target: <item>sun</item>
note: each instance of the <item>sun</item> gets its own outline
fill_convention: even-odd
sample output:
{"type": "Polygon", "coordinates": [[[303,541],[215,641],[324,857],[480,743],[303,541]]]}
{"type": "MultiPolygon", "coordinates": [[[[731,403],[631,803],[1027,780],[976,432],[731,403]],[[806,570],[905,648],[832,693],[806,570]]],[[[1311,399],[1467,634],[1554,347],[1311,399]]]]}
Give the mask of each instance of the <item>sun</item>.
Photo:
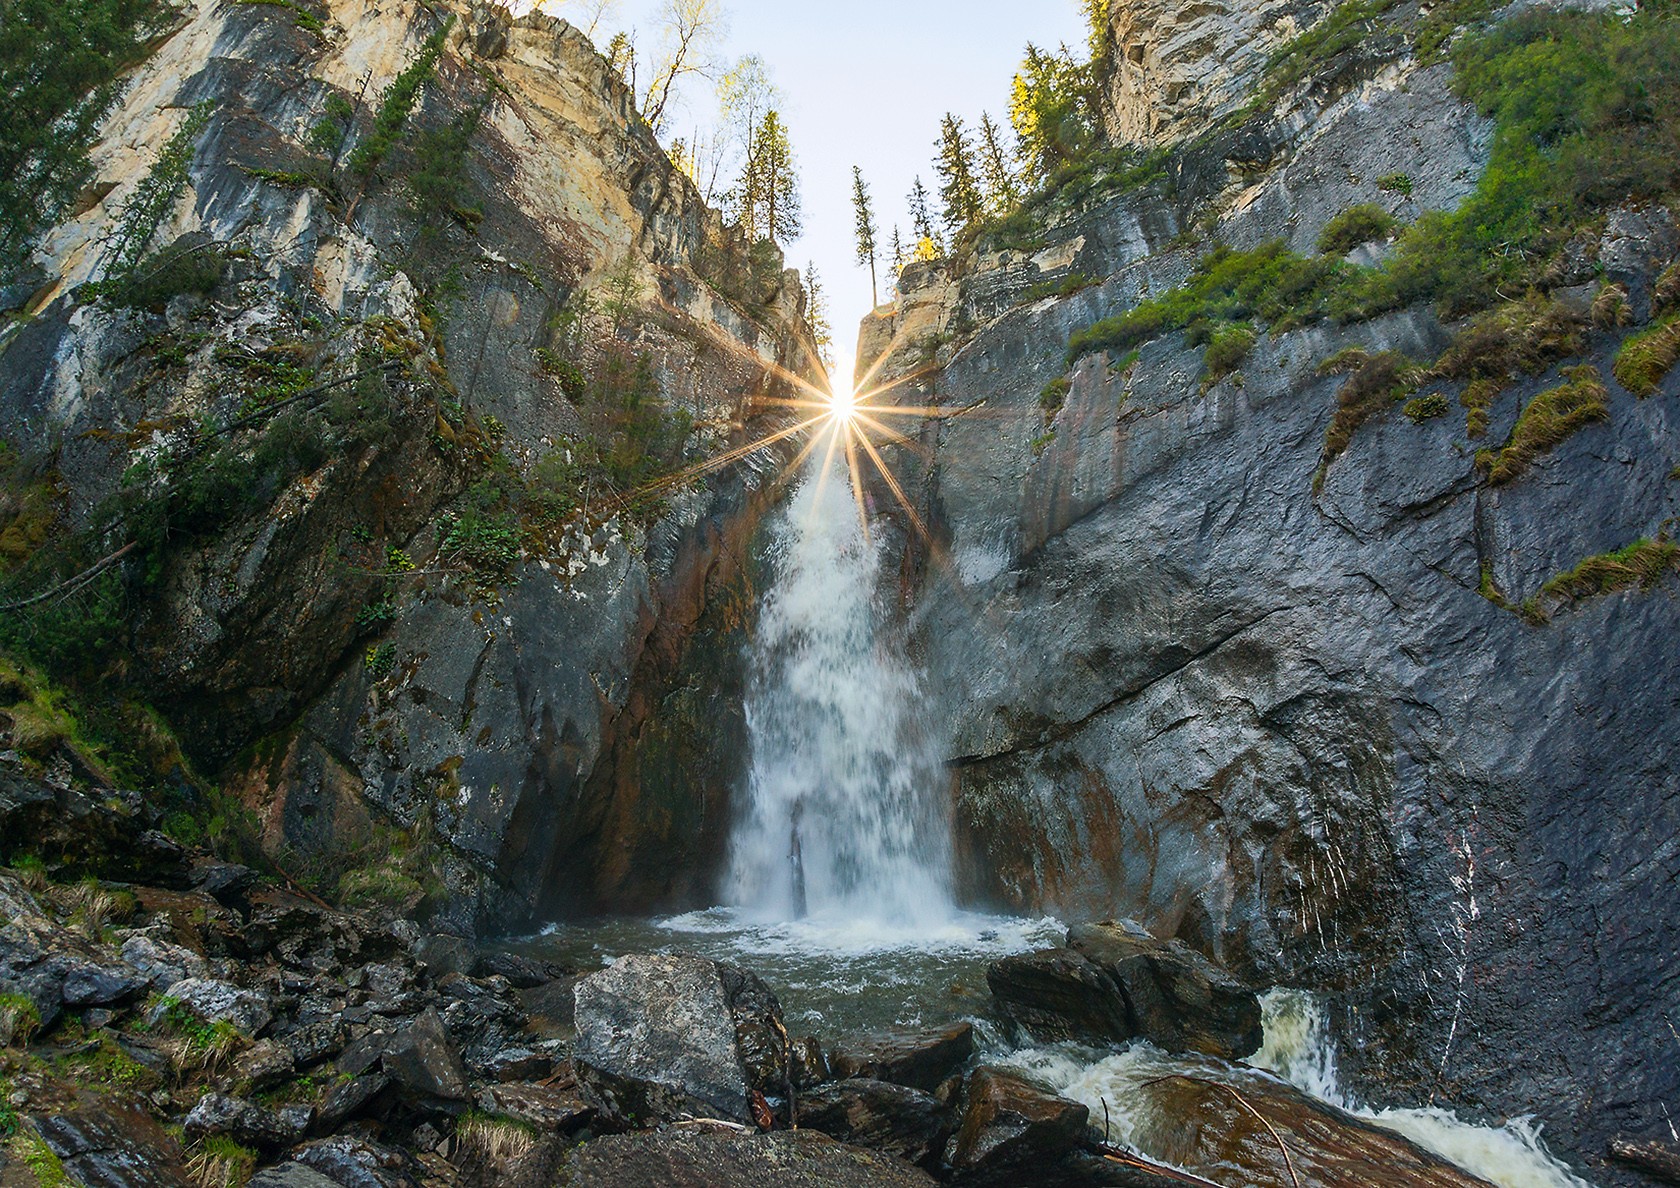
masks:
{"type": "Polygon", "coordinates": [[[842,388],[834,392],[830,399],[829,415],[834,421],[844,424],[851,422],[859,411],[859,402],[856,394],[849,388],[842,388]]]}

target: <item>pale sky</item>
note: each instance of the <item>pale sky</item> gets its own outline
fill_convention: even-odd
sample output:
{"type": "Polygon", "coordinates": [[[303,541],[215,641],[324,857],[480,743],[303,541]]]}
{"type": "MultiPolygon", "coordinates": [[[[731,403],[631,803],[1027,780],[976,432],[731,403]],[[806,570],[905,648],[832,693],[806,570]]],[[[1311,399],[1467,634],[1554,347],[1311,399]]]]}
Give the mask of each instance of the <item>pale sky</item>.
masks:
{"type": "MultiPolygon", "coordinates": [[[[941,116],[950,109],[973,127],[985,109],[1005,128],[1010,84],[1026,43],[1083,45],[1084,35],[1077,0],[1040,0],[1035,4],[998,0],[854,0],[833,4],[791,3],[787,0],[722,0],[731,17],[723,57],[729,60],[754,52],[765,58],[788,101],[785,116],[801,169],[805,232],[800,241],[786,246],[789,266],[803,269],[812,261],[828,294],[836,360],[836,387],[850,376],[858,325],[871,306],[868,271],[854,262],[851,167],[860,164],[874,198],[884,248],[896,222],[908,243],[911,237],[905,199],[917,174],[936,192],[932,163],[941,116]]],[[[620,0],[614,26],[637,28],[644,55],[652,52],[659,0],[620,0]]],[[[711,84],[699,78],[687,80],[687,112],[673,126],[681,136],[696,122],[709,123],[715,107],[711,84]]],[[[575,0],[555,6],[562,17],[577,5],[575,0]]],[[[887,299],[888,277],[882,268],[881,297],[887,299]]]]}

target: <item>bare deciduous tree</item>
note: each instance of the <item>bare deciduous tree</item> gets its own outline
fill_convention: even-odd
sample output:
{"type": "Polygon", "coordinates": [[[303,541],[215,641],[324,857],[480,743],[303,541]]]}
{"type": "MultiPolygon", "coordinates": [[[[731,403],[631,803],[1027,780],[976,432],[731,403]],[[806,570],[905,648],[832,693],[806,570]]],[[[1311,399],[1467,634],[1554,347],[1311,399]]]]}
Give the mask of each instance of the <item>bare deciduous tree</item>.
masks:
{"type": "Polygon", "coordinates": [[[727,29],[727,18],[720,0],[665,0],[661,11],[662,55],[649,83],[642,105],[644,116],[657,133],[663,130],[668,110],[676,85],[687,75],[709,75],[716,69],[715,50],[727,29]]]}

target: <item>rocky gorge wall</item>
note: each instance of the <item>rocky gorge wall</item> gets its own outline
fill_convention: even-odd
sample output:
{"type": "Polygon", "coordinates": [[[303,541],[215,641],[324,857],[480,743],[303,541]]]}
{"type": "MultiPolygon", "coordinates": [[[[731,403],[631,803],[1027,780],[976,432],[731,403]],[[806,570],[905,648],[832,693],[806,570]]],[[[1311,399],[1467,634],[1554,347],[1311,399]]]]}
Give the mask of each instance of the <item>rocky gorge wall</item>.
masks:
{"type": "Polygon", "coordinates": [[[711,691],[738,681],[739,639],[755,605],[745,543],[773,496],[769,452],[712,481],[658,485],[654,503],[599,481],[635,427],[680,436],[664,474],[762,433],[759,400],[821,376],[793,275],[756,265],[660,148],[623,83],[582,35],[562,21],[480,5],[350,0],[295,4],[193,0],[125,86],[91,154],[97,183],[37,250],[33,273],[4,291],[16,314],[0,335],[0,417],[11,449],[46,458],[69,525],[127,553],[126,679],[173,725],[200,770],[226,782],[283,870],[320,881],[352,876],[376,899],[428,903],[443,928],[513,927],[539,913],[698,899],[724,824],[719,807],[738,774],[741,721],[709,710],[711,691]],[[162,295],[94,296],[173,136],[191,123],[178,191],[147,236],[144,265],[171,282],[182,260],[213,260],[212,275],[162,295]],[[379,153],[368,152],[403,78],[420,81],[412,109],[379,153]],[[415,70],[437,37],[436,67],[415,70]]]}
{"type": "MultiPolygon", "coordinates": [[[[898,529],[898,587],[929,682],[949,714],[950,802],[962,895],[971,902],[1074,919],[1133,918],[1231,963],[1257,983],[1305,986],[1326,994],[1356,1091],[1380,1101],[1450,1104],[1488,1118],[1534,1112],[1553,1145],[1602,1185],[1645,1182],[1604,1159],[1611,1134],[1665,1134],[1662,1108],[1680,1089],[1670,1020],[1680,1009],[1670,902],[1680,873],[1680,795],[1667,728],[1675,713],[1676,577],[1664,568],[1643,589],[1575,599],[1547,585],[1582,562],[1664,534],[1676,515],[1676,376],[1642,399],[1609,377],[1627,337],[1653,307],[1653,288],[1680,248],[1673,212],[1655,203],[1615,209],[1578,248],[1547,294],[1585,326],[1594,297],[1623,285],[1631,311],[1496,397],[1482,444],[1467,433],[1462,382],[1435,380],[1438,405],[1379,408],[1337,456],[1325,444],[1345,380],[1319,368],[1345,347],[1436,360],[1463,329],[1424,304],[1345,324],[1327,320],[1260,335],[1236,371],[1217,376],[1184,332],[1157,334],[1134,351],[1067,352],[1072,334],[1183,285],[1213,243],[1247,249],[1276,239],[1309,254],[1330,221],[1356,203],[1377,203],[1404,223],[1463,201],[1487,165],[1492,123],[1450,94],[1451,66],[1421,62],[1381,36],[1364,36],[1240,119],[1223,119],[1260,89],[1266,54],[1222,54],[1252,23],[1314,19],[1312,6],[1139,5],[1115,4],[1116,57],[1108,96],[1117,137],[1173,142],[1166,178],[1055,221],[1031,248],[981,243],[955,260],[906,270],[898,302],[864,322],[858,356],[889,388],[882,402],[944,406],[919,436],[931,459],[888,451],[934,539],[898,529]],[[1509,441],[1519,414],[1583,363],[1606,378],[1606,415],[1537,456],[1515,480],[1493,482],[1476,446],[1509,441]]],[[[1369,263],[1387,249],[1371,241],[1348,257],[1369,263]]]]}

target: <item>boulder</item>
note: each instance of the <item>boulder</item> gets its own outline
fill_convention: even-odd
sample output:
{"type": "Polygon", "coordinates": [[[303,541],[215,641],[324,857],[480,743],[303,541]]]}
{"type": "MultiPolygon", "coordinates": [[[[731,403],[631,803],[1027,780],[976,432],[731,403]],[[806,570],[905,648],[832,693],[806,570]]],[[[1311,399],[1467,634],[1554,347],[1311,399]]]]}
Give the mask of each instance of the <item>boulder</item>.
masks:
{"type": "Polygon", "coordinates": [[[62,1163],[70,1180],[90,1188],[194,1188],[194,1181],[186,1174],[178,1144],[153,1120],[137,1109],[101,1103],[80,1105],[48,1117],[31,1119],[36,1132],[62,1163]]]}
{"type": "Polygon", "coordinates": [[[702,958],[656,955],[624,957],[608,968],[577,982],[575,1064],[584,1089],[610,1118],[634,1125],[676,1120],[686,1115],[753,1122],[752,1095],[783,1095],[789,1087],[787,1042],[775,996],[754,975],[702,958]]]}
{"type": "Polygon", "coordinates": [[[842,1144],[815,1131],[801,1130],[758,1135],[716,1135],[677,1130],[600,1138],[577,1149],[559,1180],[570,1188],[931,1188],[936,1182],[924,1172],[892,1156],[842,1144]]]}
{"type": "Polygon", "coordinates": [[[439,981],[452,974],[467,974],[473,971],[478,959],[477,947],[471,940],[450,934],[434,934],[422,938],[414,947],[414,955],[431,975],[433,979],[439,981]]]}
{"type": "Polygon", "coordinates": [[[335,1132],[351,1119],[361,1116],[391,1084],[390,1078],[374,1071],[336,1084],[325,1094],[316,1110],[316,1128],[319,1133],[328,1134],[335,1132]]]}
{"type": "Polygon", "coordinates": [[[1133,1139],[1151,1157],[1196,1174],[1259,1188],[1362,1188],[1374,1184],[1422,1188],[1488,1188],[1485,1182],[1419,1147],[1403,1137],[1332,1107],[1274,1079],[1248,1076],[1232,1085],[1206,1077],[1174,1076],[1142,1086],[1137,1104],[1155,1118],[1170,1119],[1170,1124],[1153,1127],[1133,1139]]]}
{"type": "Polygon", "coordinates": [[[882,1151],[931,1169],[938,1163],[956,1126],[956,1111],[930,1094],[905,1086],[864,1078],[856,1078],[823,1084],[799,1097],[799,1126],[818,1131],[842,1141],[882,1151]]]}
{"type": "Polygon", "coordinates": [[[145,978],[149,988],[161,989],[190,978],[203,978],[209,976],[209,968],[204,959],[190,949],[143,934],[133,934],[124,939],[120,950],[123,960],[145,978]]]}
{"type": "Polygon", "coordinates": [[[1068,946],[1096,963],[1117,980],[1125,994],[1141,1035],[1168,1051],[1189,1051],[1237,1060],[1258,1050],[1263,1040],[1260,1004],[1255,993],[1228,971],[1179,940],[1161,941],[1139,928],[1127,924],[1106,923],[1074,926],[1069,932],[1068,946]]]}
{"type": "Polygon", "coordinates": [[[275,1040],[264,1040],[255,1044],[238,1056],[234,1063],[235,1077],[253,1092],[259,1092],[283,1083],[292,1077],[296,1068],[296,1060],[291,1048],[275,1040]]]}
{"type": "Polygon", "coordinates": [[[466,1074],[435,1007],[428,1007],[413,1023],[386,1042],[383,1054],[383,1071],[401,1088],[416,1097],[452,1102],[466,1102],[469,1096],[466,1074]]]}
{"type": "Polygon", "coordinates": [[[549,1133],[570,1133],[581,1129],[592,1121],[598,1111],[575,1090],[535,1084],[505,1084],[488,1087],[480,1094],[478,1105],[486,1113],[504,1116],[549,1133]]]}
{"type": "Polygon", "coordinates": [[[528,1025],[532,1031],[550,1038],[569,1039],[575,1032],[575,991],[580,978],[574,975],[542,982],[533,987],[519,989],[518,998],[527,1015],[528,1025]]]}
{"type": "Polygon", "coordinates": [[[259,1172],[248,1182],[246,1188],[340,1188],[337,1183],[304,1164],[289,1162],[259,1172]]]}
{"type": "Polygon", "coordinates": [[[841,1078],[869,1078],[931,1092],[962,1067],[974,1052],[973,1025],[963,1022],[931,1030],[895,1030],[848,1040],[831,1051],[828,1062],[834,1076],[841,1078]]]}
{"type": "Polygon", "coordinates": [[[516,989],[524,990],[536,988],[573,975],[573,971],[557,964],[502,951],[480,952],[469,973],[478,979],[493,976],[505,977],[516,989]]]}
{"type": "MultiPolygon", "coordinates": [[[[229,1022],[247,1036],[256,1036],[267,1028],[273,1017],[272,1005],[266,995],[257,990],[241,988],[225,981],[201,978],[190,978],[170,984],[164,996],[174,1000],[205,1022],[229,1022]]],[[[154,1008],[154,1023],[160,1018],[164,1007],[154,1008]]]]}
{"type": "Polygon", "coordinates": [[[1180,941],[1162,941],[1131,925],[1110,923],[1070,928],[1068,947],[1002,959],[989,967],[986,977],[999,1010],[1038,1040],[1119,1044],[1140,1036],[1166,1050],[1238,1059],[1257,1051],[1262,1041],[1261,1013],[1257,995],[1228,972],[1180,941]]]}
{"type": "Polygon", "coordinates": [[[314,1119],[314,1109],[306,1105],[290,1105],[272,1108],[219,1092],[211,1092],[204,1095],[185,1118],[184,1131],[190,1137],[227,1136],[242,1144],[272,1151],[292,1146],[306,1136],[314,1119]]]}
{"type": "Polygon", "coordinates": [[[420,1179],[412,1160],[401,1151],[349,1136],[340,1135],[310,1143],[292,1152],[292,1160],[320,1174],[341,1188],[417,1188],[420,1179]]]}
{"type": "Polygon", "coordinates": [[[1055,1096],[1016,1074],[995,1068],[980,1068],[970,1077],[961,1125],[948,1150],[947,1162],[968,1180],[982,1182],[1010,1175],[1029,1167],[1037,1169],[1054,1163],[1074,1152],[1086,1136],[1089,1113],[1087,1107],[1055,1096]]]}

